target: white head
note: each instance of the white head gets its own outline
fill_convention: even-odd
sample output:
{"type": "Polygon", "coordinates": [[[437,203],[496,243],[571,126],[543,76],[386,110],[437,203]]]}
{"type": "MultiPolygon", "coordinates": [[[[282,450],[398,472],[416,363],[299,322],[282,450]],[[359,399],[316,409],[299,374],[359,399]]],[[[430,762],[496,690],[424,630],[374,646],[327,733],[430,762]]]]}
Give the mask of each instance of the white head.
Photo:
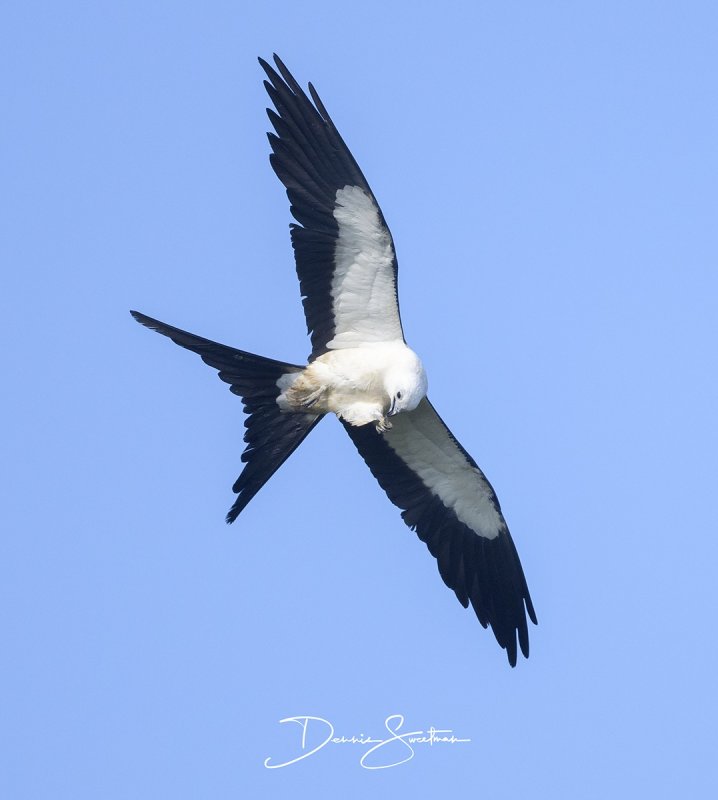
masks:
{"type": "Polygon", "coordinates": [[[384,380],[384,385],[388,398],[388,412],[389,416],[405,411],[412,411],[426,395],[428,387],[427,377],[423,366],[418,356],[406,347],[406,355],[401,364],[397,364],[387,371],[384,380]]]}

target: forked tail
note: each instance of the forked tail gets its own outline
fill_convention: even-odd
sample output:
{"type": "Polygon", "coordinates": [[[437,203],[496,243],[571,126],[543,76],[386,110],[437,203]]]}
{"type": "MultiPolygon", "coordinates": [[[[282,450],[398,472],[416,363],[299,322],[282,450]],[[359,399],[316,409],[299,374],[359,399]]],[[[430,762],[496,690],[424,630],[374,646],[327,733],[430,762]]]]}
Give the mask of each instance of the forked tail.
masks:
{"type": "Polygon", "coordinates": [[[241,457],[245,467],[232,488],[238,496],[226,517],[228,523],[233,522],[251,499],[301,443],[323,415],[281,412],[276,402],[280,390],[276,383],[282,375],[300,371],[302,367],[259,356],[211,341],[166,324],[132,310],[131,315],[141,324],[166,336],[179,345],[200,355],[205,363],[218,370],[220,379],[229,384],[232,392],[241,397],[246,415],[244,440],[247,445],[241,457]]]}

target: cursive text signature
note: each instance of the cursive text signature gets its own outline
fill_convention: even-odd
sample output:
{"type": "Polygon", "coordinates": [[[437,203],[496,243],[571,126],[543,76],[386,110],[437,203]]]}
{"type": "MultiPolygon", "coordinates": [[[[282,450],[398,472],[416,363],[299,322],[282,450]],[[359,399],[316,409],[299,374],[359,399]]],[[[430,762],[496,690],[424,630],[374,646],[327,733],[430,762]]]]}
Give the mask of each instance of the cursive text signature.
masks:
{"type": "Polygon", "coordinates": [[[425,730],[402,731],[405,720],[402,714],[395,714],[387,717],[384,724],[389,735],[383,738],[376,738],[362,734],[349,736],[337,736],[331,722],[319,716],[297,716],[280,719],[280,724],[294,722],[301,728],[300,751],[295,757],[279,762],[269,757],[265,759],[264,766],[269,769],[277,769],[295,764],[312,756],[331,744],[371,745],[363,753],[359,761],[360,766],[366,769],[383,769],[397,766],[414,759],[416,745],[439,745],[471,742],[470,738],[457,738],[451,729],[438,729],[432,726],[425,730]]]}

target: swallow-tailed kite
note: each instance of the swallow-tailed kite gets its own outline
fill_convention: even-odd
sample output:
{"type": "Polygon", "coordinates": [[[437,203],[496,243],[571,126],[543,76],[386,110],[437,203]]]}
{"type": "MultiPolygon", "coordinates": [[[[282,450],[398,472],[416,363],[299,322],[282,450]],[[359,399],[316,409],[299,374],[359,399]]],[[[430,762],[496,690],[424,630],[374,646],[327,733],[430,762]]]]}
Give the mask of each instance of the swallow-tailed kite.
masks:
{"type": "Polygon", "coordinates": [[[259,59],[268,79],[264,85],[276,109],[267,112],[276,133],[269,133],[271,165],[286,189],[296,223],[291,224],[291,238],[312,351],[306,367],[269,359],[204,339],[133,311],[134,319],[202,357],[244,402],[246,447],[240,459],[246,464],[232,489],[238,496],[226,518],[231,523],[327,412],[336,414],[389,499],[402,510],[402,518],[428,546],[443,579],[465,608],[471,604],[483,628],[489,625],[512,666],[516,665],[517,645],[528,658],[529,646],[526,614],[537,623],[522,567],[494,490],[473,459],[456,440],[427,399],[427,377],[419,357],[405,344],[397,299],[397,262],[392,237],[373,193],[311,83],[308,96],[276,55],[276,69],[259,59]]]}

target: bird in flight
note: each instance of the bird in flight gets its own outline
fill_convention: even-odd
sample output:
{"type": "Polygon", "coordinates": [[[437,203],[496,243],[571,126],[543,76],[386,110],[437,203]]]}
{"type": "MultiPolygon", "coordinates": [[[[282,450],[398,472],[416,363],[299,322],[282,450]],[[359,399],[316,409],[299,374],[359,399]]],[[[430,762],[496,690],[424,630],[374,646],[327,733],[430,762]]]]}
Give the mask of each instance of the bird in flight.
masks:
{"type": "Polygon", "coordinates": [[[134,319],[200,356],[242,400],[246,416],[244,467],[232,490],[238,495],[226,518],[231,524],[259,490],[328,412],[338,417],[377,481],[436,559],[440,575],[465,608],[471,605],[483,628],[490,627],[512,666],[517,662],[517,645],[526,658],[529,654],[527,616],[537,623],[523,570],[495,492],[477,464],[453,436],[427,398],[427,377],[421,361],[404,341],[397,296],[397,262],[392,236],[370,187],[311,83],[308,96],[275,54],[275,68],[259,58],[268,79],[263,83],[276,110],[266,110],[275,132],[269,133],[271,165],[286,189],[292,212],[291,238],[312,351],[305,367],[281,362],[210,341],[132,310],[134,319]]]}

